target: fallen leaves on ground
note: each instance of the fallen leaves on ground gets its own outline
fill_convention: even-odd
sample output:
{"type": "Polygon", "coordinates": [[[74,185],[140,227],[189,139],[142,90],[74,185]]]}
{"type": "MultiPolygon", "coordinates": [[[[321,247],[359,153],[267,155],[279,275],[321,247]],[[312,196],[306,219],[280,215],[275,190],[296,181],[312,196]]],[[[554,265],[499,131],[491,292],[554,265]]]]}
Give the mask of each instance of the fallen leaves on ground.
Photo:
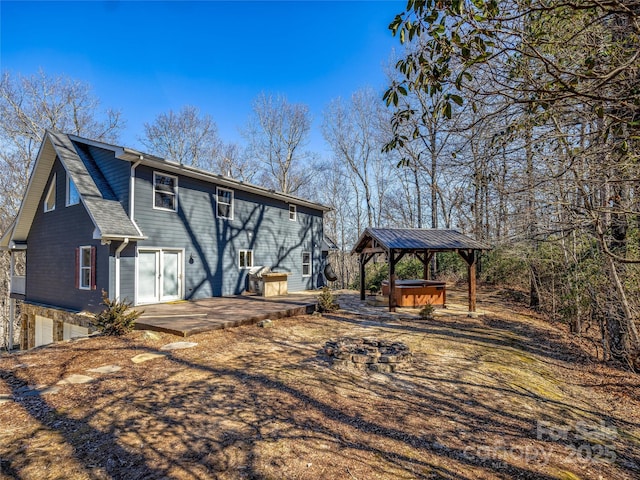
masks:
{"type": "MultiPolygon", "coordinates": [[[[0,395],[12,399],[0,405],[0,473],[10,478],[38,479],[131,478],[308,478],[365,479],[438,478],[465,479],[498,478],[564,479],[581,478],[638,478],[640,474],[640,376],[598,362],[591,343],[570,336],[562,325],[553,324],[486,291],[478,299],[486,314],[476,319],[440,310],[433,321],[400,315],[393,318],[339,312],[277,320],[270,329],[248,326],[190,336],[196,347],[164,352],[162,356],[136,365],[130,360],[140,354],[159,353],[161,347],[177,339],[161,333],[156,340],[137,331],[123,338],[97,337],[0,357],[0,395]],[[405,342],[413,352],[413,360],[393,375],[333,367],[321,351],[325,341],[344,336],[377,338],[405,342]],[[85,384],[60,384],[57,394],[44,390],[73,375],[90,375],[95,379],[85,384]],[[105,365],[122,368],[103,368],[104,373],[88,371],[105,365]]],[[[354,294],[342,294],[340,304],[359,304],[354,294]]],[[[451,302],[465,303],[460,291],[448,293],[451,302]]]]}

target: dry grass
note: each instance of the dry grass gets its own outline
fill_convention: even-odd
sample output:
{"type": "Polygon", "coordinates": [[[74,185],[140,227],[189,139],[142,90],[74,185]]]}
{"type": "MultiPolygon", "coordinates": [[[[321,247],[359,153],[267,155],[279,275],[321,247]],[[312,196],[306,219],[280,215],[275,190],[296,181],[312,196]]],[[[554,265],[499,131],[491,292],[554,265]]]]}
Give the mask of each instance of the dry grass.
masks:
{"type": "Polygon", "coordinates": [[[640,474],[640,377],[593,361],[589,346],[569,337],[562,326],[551,325],[491,294],[482,294],[479,300],[487,315],[476,319],[440,313],[435,320],[384,320],[339,312],[321,317],[306,316],[276,321],[273,328],[244,327],[198,335],[190,339],[200,345],[147,363],[133,364],[130,359],[136,354],[154,351],[177,338],[166,335],[151,341],[138,331],[124,338],[95,338],[56,345],[18,355],[0,357],[0,394],[11,394],[24,385],[51,385],[73,373],[86,374],[87,369],[109,364],[122,365],[122,371],[106,375],[92,374],[97,380],[85,385],[66,385],[57,394],[23,397],[0,405],[0,472],[9,478],[39,479],[56,478],[307,478],[311,479],[438,478],[466,479],[487,478],[638,478],[640,474]],[[377,337],[402,341],[411,347],[415,360],[398,373],[386,375],[333,369],[319,351],[326,340],[344,335],[377,337]]]}

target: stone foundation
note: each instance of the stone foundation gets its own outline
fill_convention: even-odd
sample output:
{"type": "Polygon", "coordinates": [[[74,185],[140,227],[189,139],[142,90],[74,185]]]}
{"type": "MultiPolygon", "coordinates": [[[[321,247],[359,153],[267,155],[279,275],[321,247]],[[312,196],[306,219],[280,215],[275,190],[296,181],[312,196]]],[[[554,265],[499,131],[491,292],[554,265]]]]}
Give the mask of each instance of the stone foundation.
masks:
{"type": "Polygon", "coordinates": [[[89,314],[76,312],[39,305],[31,304],[25,302],[22,306],[22,311],[21,318],[22,322],[21,339],[21,349],[30,349],[35,347],[35,336],[36,316],[40,316],[49,319],[53,321],[53,342],[63,341],[65,323],[80,326],[88,329],[90,333],[96,330],[93,320],[93,316],[89,314]]]}
{"type": "Polygon", "coordinates": [[[351,367],[363,370],[367,369],[372,371],[388,373],[397,371],[398,367],[411,361],[412,355],[408,347],[404,343],[366,338],[360,339],[345,337],[339,339],[326,342],[323,350],[326,355],[330,357],[334,366],[351,367]]]}

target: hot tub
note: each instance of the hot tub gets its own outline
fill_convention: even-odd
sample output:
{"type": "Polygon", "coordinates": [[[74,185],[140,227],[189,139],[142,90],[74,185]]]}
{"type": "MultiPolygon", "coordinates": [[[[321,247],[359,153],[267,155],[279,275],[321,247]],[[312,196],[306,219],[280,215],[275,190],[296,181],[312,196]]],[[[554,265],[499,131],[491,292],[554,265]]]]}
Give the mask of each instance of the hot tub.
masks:
{"type": "MultiPolygon", "coordinates": [[[[400,307],[420,307],[429,304],[436,306],[445,306],[446,300],[446,283],[441,281],[423,280],[418,279],[414,280],[397,280],[395,283],[395,295],[396,305],[400,307]]],[[[382,295],[389,296],[389,281],[382,281],[382,295]]]]}

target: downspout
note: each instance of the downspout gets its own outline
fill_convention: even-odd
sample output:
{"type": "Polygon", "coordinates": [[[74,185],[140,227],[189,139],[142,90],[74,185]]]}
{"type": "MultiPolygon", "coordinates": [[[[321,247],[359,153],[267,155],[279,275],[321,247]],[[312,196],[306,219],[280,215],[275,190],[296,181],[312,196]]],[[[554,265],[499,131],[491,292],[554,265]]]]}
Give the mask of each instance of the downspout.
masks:
{"type": "MultiPolygon", "coordinates": [[[[142,161],[144,157],[140,155],[138,160],[130,166],[129,203],[129,216],[134,226],[135,226],[139,233],[141,233],[139,227],[138,227],[134,217],[135,211],[135,170],[142,161]]],[[[120,254],[125,249],[129,242],[129,238],[125,237],[115,252],[115,296],[116,300],[120,301],[120,254]]]]}
{"type": "Polygon", "coordinates": [[[140,155],[139,160],[132,164],[130,170],[130,175],[129,198],[129,215],[131,220],[135,224],[134,214],[135,212],[134,202],[135,200],[135,170],[140,163],[144,160],[142,155],[140,155]]]}
{"type": "Polygon", "coordinates": [[[123,241],[115,251],[115,300],[120,301],[120,256],[121,252],[125,249],[129,242],[129,238],[125,237],[123,241]]]}

